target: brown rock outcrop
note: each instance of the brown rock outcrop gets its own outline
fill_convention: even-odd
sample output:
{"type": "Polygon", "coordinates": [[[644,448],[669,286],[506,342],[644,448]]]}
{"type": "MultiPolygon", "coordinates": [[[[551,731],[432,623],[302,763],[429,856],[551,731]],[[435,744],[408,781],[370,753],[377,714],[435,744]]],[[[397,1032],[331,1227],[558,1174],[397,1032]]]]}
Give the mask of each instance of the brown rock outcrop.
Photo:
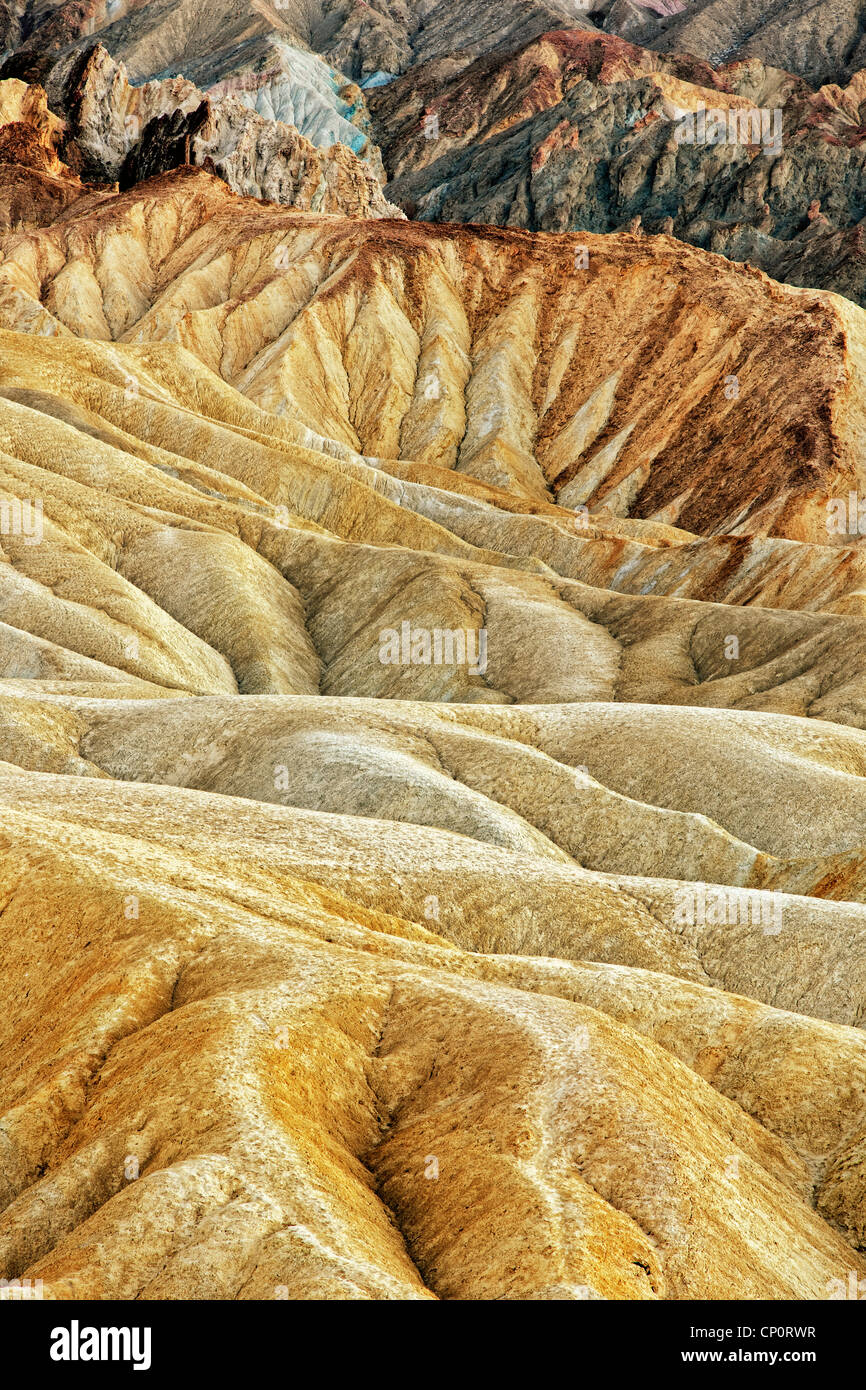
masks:
{"type": "Polygon", "coordinates": [[[92,192],[83,185],[75,170],[80,165],[80,153],[69,139],[66,124],[48,109],[46,95],[42,89],[13,79],[0,81],[0,231],[50,224],[74,202],[92,192]]]}
{"type": "Polygon", "coordinates": [[[660,237],[530,237],[521,233],[421,227],[389,221],[313,221],[235,197],[204,171],[184,171],[148,183],[8,243],[0,267],[0,320],[6,327],[135,344],[176,342],[260,407],[292,419],[297,427],[386,465],[407,459],[457,472],[531,501],[615,517],[652,519],[700,534],[766,534],[833,545],[850,536],[828,525],[828,499],[846,499],[860,484],[864,414],[857,373],[865,350],[863,313],[838,297],[780,287],[759,273],[660,237]]]}

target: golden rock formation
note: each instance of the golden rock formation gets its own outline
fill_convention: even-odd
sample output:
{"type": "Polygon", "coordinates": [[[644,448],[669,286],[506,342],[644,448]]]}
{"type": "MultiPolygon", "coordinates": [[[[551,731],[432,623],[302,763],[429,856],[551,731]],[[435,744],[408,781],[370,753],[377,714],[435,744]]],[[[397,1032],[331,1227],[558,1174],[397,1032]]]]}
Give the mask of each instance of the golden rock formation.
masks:
{"type": "Polygon", "coordinates": [[[47,1298],[66,1299],[823,1299],[866,1269],[866,582],[859,538],[829,533],[826,506],[861,479],[863,312],[833,296],[788,288],[662,237],[559,238],[314,216],[245,200],[200,169],[86,197],[52,221],[7,231],[0,241],[0,1096],[0,1266],[6,1279],[42,1279],[47,1298]]]}

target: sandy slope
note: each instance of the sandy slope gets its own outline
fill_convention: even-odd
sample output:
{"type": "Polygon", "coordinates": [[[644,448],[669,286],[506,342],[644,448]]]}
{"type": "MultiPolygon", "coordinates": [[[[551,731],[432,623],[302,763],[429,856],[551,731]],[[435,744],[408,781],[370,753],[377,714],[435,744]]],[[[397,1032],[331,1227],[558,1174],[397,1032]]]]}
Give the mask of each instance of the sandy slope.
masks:
{"type": "Polygon", "coordinates": [[[100,198],[4,236],[0,264],[0,910],[0,1264],[5,1278],[39,1278],[52,1298],[829,1298],[863,1265],[866,1120],[866,686],[862,546],[825,534],[826,498],[860,478],[862,313],[829,296],[790,290],[663,239],[593,241],[589,281],[548,238],[303,216],[239,199],[199,170],[100,198]],[[407,626],[486,640],[485,661],[383,660],[383,634],[407,626]],[[742,374],[739,414],[721,385],[728,369],[742,374]],[[702,891],[721,912],[683,914],[683,902],[702,891]]]}

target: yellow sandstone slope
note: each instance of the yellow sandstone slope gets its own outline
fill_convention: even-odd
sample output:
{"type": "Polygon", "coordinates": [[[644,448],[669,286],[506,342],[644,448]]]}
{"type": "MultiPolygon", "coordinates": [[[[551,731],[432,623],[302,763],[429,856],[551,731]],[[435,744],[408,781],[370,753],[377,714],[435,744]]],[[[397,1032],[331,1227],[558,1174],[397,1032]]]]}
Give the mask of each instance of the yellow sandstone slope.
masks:
{"type": "MultiPolygon", "coordinates": [[[[862,1240],[865,1045],[859,1030],[816,1021],[651,970],[490,953],[480,911],[464,948],[449,942],[449,897],[480,878],[492,920],[521,908],[536,862],[434,831],[393,832],[356,819],[293,813],[190,793],[36,776],[39,811],[17,802],[19,776],[3,778],[5,976],[16,983],[3,1017],[5,1211],[0,1222],[0,1248],[11,1276],[42,1279],[54,1297],[306,1297],[823,1298],[865,1264],[853,1247],[862,1240]],[[435,930],[412,921],[412,888],[394,916],[375,900],[400,904],[401,877],[427,865],[426,885],[442,893],[435,930]],[[322,859],[350,864],[359,889],[341,893],[323,885],[322,859]]],[[[600,883],[594,894],[578,879],[598,931],[640,939],[638,906],[600,883]]],[[[562,889],[553,873],[533,894],[542,921],[562,889]]]]}
{"type": "Polygon", "coordinates": [[[866,588],[860,540],[827,533],[826,502],[858,488],[863,437],[862,313],[830,296],[791,289],[665,239],[589,238],[589,269],[574,256],[579,239],[306,216],[236,198],[205,172],[186,172],[71,206],[53,223],[20,227],[0,239],[0,1098],[0,1272],[57,1298],[833,1298],[866,1273],[866,588]],[[478,660],[437,660],[418,633],[459,635],[478,660]]]}

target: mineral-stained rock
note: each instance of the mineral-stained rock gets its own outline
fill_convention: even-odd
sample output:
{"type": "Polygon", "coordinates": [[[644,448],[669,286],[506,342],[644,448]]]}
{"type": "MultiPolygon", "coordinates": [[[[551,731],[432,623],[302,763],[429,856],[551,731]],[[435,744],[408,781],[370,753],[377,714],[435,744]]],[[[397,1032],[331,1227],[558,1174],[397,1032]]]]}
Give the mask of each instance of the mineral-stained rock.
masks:
{"type": "Polygon", "coordinates": [[[827,86],[814,93],[802,81],[753,59],[713,68],[690,57],[658,54],[610,37],[573,30],[546,34],[512,53],[488,55],[454,73],[432,61],[370,96],[390,180],[388,194],[419,219],[491,223],[554,231],[626,229],[639,217],[642,231],[667,233],[760,268],[793,284],[828,287],[866,304],[866,260],[861,223],[866,197],[866,76],[859,72],[845,87],[827,86]],[[720,112],[724,139],[703,137],[695,122],[702,106],[705,123],[720,112]]]}
{"type": "Polygon", "coordinates": [[[185,164],[207,165],[237,191],[278,203],[321,212],[341,212],[351,216],[402,216],[401,211],[387,202],[372,168],[339,141],[326,148],[316,148],[292,125],[265,117],[233,95],[207,96],[183,77],[131,87],[122,64],[118,64],[98,45],[71,74],[59,105],[68,113],[70,132],[84,157],[86,176],[98,180],[119,180],[124,187],[185,164]]]}
{"type": "MultiPolygon", "coordinates": [[[[866,1278],[866,576],[857,493],[862,484],[864,311],[834,295],[795,289],[662,235],[560,236],[315,214],[237,196],[209,171],[185,166],[128,188],[88,186],[65,165],[78,138],[54,125],[33,86],[0,86],[12,163],[0,163],[0,191],[33,177],[73,190],[53,211],[46,192],[0,232],[0,1277],[40,1282],[48,1299],[830,1299],[866,1278]]],[[[183,132],[183,95],[177,82],[161,120],[183,132]]]]}
{"type": "Polygon", "coordinates": [[[381,156],[373,140],[371,123],[364,92],[357,84],[313,54],[271,36],[242,45],[215,66],[211,54],[183,64],[185,74],[206,90],[213,103],[229,95],[257,112],[263,117],[293,126],[315,146],[326,149],[341,143],[370,164],[378,178],[385,179],[381,156]]]}
{"type": "MultiPolygon", "coordinates": [[[[862,477],[863,402],[857,385],[864,340],[863,312],[839,298],[780,287],[758,273],[661,237],[530,237],[522,233],[425,228],[398,221],[315,219],[237,198],[208,173],[189,170],[136,186],[43,229],[8,238],[0,268],[0,320],[7,328],[136,344],[173,343],[250,400],[292,422],[296,438],[327,437],[334,448],[391,466],[406,460],[460,474],[541,505],[557,499],[574,538],[595,514],[651,519],[699,534],[770,534],[834,546],[851,541],[847,499],[862,477]],[[827,508],[834,498],[846,507],[841,532],[827,508]]],[[[423,502],[427,527],[448,526],[446,498],[423,502]]],[[[135,417],[121,393],[118,426],[135,417]]]]}

